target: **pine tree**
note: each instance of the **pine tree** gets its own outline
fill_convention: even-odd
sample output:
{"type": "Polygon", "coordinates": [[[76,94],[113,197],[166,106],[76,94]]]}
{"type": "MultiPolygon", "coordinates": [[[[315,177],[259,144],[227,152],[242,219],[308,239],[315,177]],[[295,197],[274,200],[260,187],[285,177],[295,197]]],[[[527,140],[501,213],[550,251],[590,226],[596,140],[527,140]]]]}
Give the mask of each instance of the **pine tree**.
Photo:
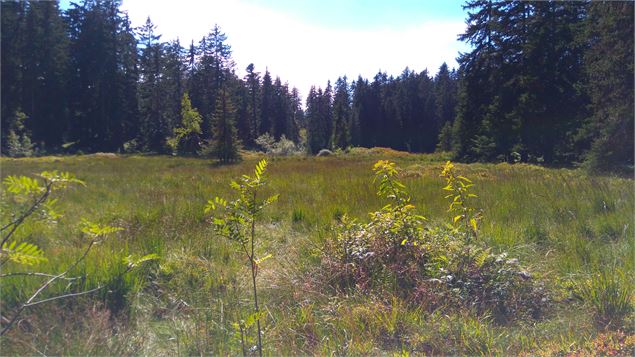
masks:
{"type": "Polygon", "coordinates": [[[581,131],[581,137],[592,144],[586,156],[586,165],[590,170],[605,171],[618,170],[630,165],[632,170],[634,150],[634,91],[634,56],[633,51],[634,21],[633,16],[634,10],[632,2],[593,2],[591,6],[586,26],[590,45],[585,54],[585,71],[587,78],[585,88],[590,98],[591,115],[581,131]]]}
{"type": "Polygon", "coordinates": [[[165,103],[160,81],[164,59],[164,48],[163,44],[159,42],[161,35],[155,35],[155,31],[156,27],[148,16],[145,24],[138,29],[139,39],[139,43],[141,48],[139,57],[140,77],[140,81],[138,91],[139,114],[140,114],[142,142],[146,150],[157,152],[163,152],[165,148],[165,138],[171,133],[171,129],[166,121],[164,107],[165,103]]]}
{"type": "Polygon", "coordinates": [[[274,95],[274,91],[271,76],[268,70],[266,70],[263,79],[262,87],[261,91],[260,118],[259,123],[258,136],[268,133],[271,133],[272,129],[272,118],[274,95]]]}
{"type": "Polygon", "coordinates": [[[135,46],[129,40],[131,35],[129,23],[119,10],[120,1],[87,1],[81,5],[72,3],[67,15],[71,40],[70,55],[72,69],[70,79],[70,106],[69,111],[73,113],[71,134],[77,148],[84,150],[101,151],[113,151],[120,150],[127,139],[124,135],[126,123],[130,122],[133,114],[127,101],[124,101],[130,91],[130,81],[126,79],[125,67],[130,68],[131,63],[126,63],[126,55],[132,51],[128,49],[135,46]]]}
{"type": "Polygon", "coordinates": [[[221,88],[217,97],[216,108],[212,119],[213,125],[213,136],[211,148],[213,155],[222,163],[228,163],[240,160],[239,145],[235,124],[235,119],[236,111],[231,98],[226,88],[221,88]]]}
{"type": "Polygon", "coordinates": [[[30,130],[34,141],[40,143],[45,143],[50,147],[58,147],[63,143],[64,135],[68,127],[67,117],[68,96],[66,92],[69,60],[68,55],[68,46],[69,42],[66,32],[66,27],[57,2],[44,1],[40,2],[30,1],[28,4],[25,22],[24,36],[29,40],[24,42],[22,53],[22,108],[29,117],[30,130]]]}
{"type": "Polygon", "coordinates": [[[332,137],[333,147],[344,149],[351,145],[351,119],[350,96],[349,89],[346,76],[337,79],[335,86],[335,94],[333,102],[333,118],[334,126],[332,137]]]}
{"type": "Polygon", "coordinates": [[[0,43],[1,49],[0,53],[1,59],[0,103],[1,107],[0,115],[2,135],[1,134],[2,142],[6,142],[10,124],[10,119],[16,111],[21,110],[20,107],[22,95],[22,87],[24,51],[25,35],[25,23],[27,8],[25,1],[0,1],[1,29],[0,33],[1,37],[0,43]]]}
{"type": "Polygon", "coordinates": [[[253,144],[253,140],[257,137],[259,127],[260,119],[261,92],[259,72],[256,72],[253,64],[249,64],[246,69],[247,75],[244,77],[244,81],[247,92],[247,126],[245,129],[248,133],[246,144],[253,144]]]}

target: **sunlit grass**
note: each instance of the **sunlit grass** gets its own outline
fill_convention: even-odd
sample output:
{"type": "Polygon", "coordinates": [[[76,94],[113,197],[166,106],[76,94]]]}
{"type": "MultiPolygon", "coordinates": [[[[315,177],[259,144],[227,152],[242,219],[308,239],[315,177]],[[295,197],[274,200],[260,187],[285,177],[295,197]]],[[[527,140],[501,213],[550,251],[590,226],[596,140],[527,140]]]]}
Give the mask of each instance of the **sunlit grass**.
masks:
{"type": "MultiPolygon", "coordinates": [[[[578,170],[545,168],[528,165],[488,164],[457,164],[457,170],[474,181],[478,204],[484,213],[481,235],[494,250],[507,251],[555,289],[555,312],[545,320],[531,325],[497,326],[487,319],[463,310],[447,317],[417,310],[390,296],[375,302],[372,297],[330,297],[314,291],[304,291],[299,276],[316,262],[316,253],[329,235],[333,220],[344,213],[365,221],[368,212],[381,208],[372,179],[371,164],[380,159],[392,159],[402,168],[400,179],[407,185],[415,204],[432,225],[450,220],[441,189],[443,181],[439,174],[447,155],[413,155],[382,149],[352,151],[349,155],[320,158],[270,158],[269,179],[265,194],[280,193],[279,201],[268,209],[258,231],[265,246],[262,253],[272,253],[274,257],[263,265],[260,282],[266,310],[265,352],[272,354],[373,354],[406,350],[423,353],[476,354],[541,353],[546,350],[570,352],[583,347],[597,332],[592,320],[593,309],[568,297],[566,282],[584,281],[607,265],[624,272],[633,272],[635,251],[633,220],[634,210],[633,180],[617,177],[591,177],[578,170]]],[[[206,201],[215,196],[232,197],[229,181],[251,171],[260,156],[250,153],[242,163],[220,167],[205,159],[157,156],[74,156],[0,161],[3,175],[33,175],[45,170],[71,171],[88,185],[67,191],[59,202],[65,217],[53,228],[34,223],[25,227],[20,236],[40,245],[51,259],[38,269],[59,272],[81,249],[83,243],[76,228],[81,218],[125,228],[93,251],[82,268],[89,278],[86,283],[89,287],[117,276],[116,267],[127,254],[158,253],[163,258],[153,268],[122,283],[124,309],[118,321],[120,334],[107,335],[108,347],[82,344],[81,324],[70,325],[67,318],[51,318],[51,330],[81,329],[45,339],[38,338],[36,330],[16,328],[7,339],[20,341],[5,352],[33,354],[46,341],[49,354],[240,354],[232,323],[248,310],[246,270],[229,244],[213,234],[203,212],[206,201]]],[[[20,280],[2,284],[2,303],[23,299],[37,285],[20,280]]],[[[103,312],[116,305],[110,292],[97,299],[103,312]]],[[[46,307],[35,310],[29,317],[35,324],[46,311],[46,307]]],[[[81,298],[86,307],[94,305],[95,298],[81,298]]],[[[64,303],[47,307],[52,311],[65,310],[64,303]]]]}

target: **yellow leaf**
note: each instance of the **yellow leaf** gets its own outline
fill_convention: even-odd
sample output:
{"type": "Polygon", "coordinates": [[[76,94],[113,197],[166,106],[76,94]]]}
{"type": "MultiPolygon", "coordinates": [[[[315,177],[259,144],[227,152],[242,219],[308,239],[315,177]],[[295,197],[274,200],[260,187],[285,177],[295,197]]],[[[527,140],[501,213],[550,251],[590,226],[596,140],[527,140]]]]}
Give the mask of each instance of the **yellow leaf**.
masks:
{"type": "Polygon", "coordinates": [[[477,223],[476,219],[472,218],[471,220],[470,218],[470,223],[471,225],[475,232],[476,230],[477,232],[477,223]]]}
{"type": "Polygon", "coordinates": [[[454,217],[453,220],[454,223],[458,222],[462,217],[462,215],[458,215],[454,217]]]}

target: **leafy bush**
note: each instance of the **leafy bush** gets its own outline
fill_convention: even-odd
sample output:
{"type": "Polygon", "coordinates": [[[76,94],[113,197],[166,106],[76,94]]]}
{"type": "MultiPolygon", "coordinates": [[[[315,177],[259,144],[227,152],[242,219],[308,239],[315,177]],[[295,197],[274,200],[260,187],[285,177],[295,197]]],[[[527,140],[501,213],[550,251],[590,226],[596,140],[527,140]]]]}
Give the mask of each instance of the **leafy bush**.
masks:
{"type": "Polygon", "coordinates": [[[276,142],[274,138],[268,133],[265,133],[257,138],[255,141],[256,143],[266,154],[274,156],[289,156],[304,155],[306,149],[300,144],[296,144],[291,140],[287,139],[285,135],[281,136],[279,141],[276,142]]]}
{"type": "Polygon", "coordinates": [[[6,140],[6,152],[9,157],[28,157],[33,155],[34,147],[30,138],[30,132],[26,129],[25,124],[26,119],[28,118],[27,115],[20,111],[16,111],[10,120],[9,131],[6,140]]]}
{"type": "Polygon", "coordinates": [[[337,292],[352,292],[375,293],[379,296],[388,293],[431,310],[444,307],[461,306],[482,314],[493,313],[499,322],[525,317],[538,317],[547,300],[543,289],[519,263],[517,259],[509,259],[505,253],[495,254],[480,241],[476,240],[481,213],[469,206],[469,202],[475,195],[470,193],[471,181],[463,176],[455,175],[453,164],[447,163],[442,174],[447,180],[444,189],[452,192],[445,197],[450,199],[450,211],[454,216],[449,224],[439,227],[425,225],[426,218],[418,213],[404,185],[396,179],[399,171],[394,162],[380,161],[374,165],[375,181],[378,186],[377,194],[388,202],[381,210],[371,213],[369,223],[360,223],[344,215],[335,229],[334,237],[327,241],[323,250],[319,276],[327,280],[315,283],[331,286],[337,292]]]}

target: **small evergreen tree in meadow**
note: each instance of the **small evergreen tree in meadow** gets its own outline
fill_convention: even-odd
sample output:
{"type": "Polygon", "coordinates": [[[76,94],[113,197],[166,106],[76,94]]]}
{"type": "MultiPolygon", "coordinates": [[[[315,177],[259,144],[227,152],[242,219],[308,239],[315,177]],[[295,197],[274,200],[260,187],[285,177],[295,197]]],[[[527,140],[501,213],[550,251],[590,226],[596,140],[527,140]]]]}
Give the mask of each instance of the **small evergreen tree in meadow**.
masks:
{"type": "Polygon", "coordinates": [[[212,118],[213,128],[213,136],[211,148],[212,154],[219,159],[220,163],[228,163],[240,160],[239,147],[239,142],[235,125],[235,119],[236,111],[231,99],[229,96],[226,88],[222,88],[217,98],[216,106],[214,114],[212,118]]]}

